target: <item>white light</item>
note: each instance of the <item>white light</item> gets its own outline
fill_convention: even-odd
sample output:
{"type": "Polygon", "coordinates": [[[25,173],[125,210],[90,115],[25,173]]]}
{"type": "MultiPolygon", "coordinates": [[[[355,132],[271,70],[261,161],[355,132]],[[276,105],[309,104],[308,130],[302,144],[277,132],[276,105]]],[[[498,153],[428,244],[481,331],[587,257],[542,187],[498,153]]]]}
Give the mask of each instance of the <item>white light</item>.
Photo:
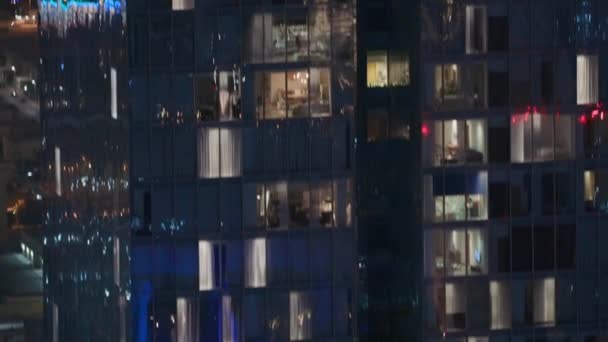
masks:
{"type": "Polygon", "coordinates": [[[11,67],[11,70],[14,72],[16,72],[16,68],[13,64],[11,67]]]}
{"type": "Polygon", "coordinates": [[[40,194],[36,194],[35,198],[36,196],[36,200],[42,200],[42,196],[40,194]]]}
{"type": "Polygon", "coordinates": [[[24,91],[27,92],[28,90],[28,86],[26,85],[24,85],[24,91]]]}
{"type": "Polygon", "coordinates": [[[117,92],[117,72],[115,68],[111,68],[110,76],[111,96],[111,116],[113,119],[117,119],[118,113],[117,92]]]}
{"type": "Polygon", "coordinates": [[[59,147],[55,147],[54,151],[55,157],[55,170],[56,192],[57,196],[61,196],[62,192],[61,175],[61,151],[59,147]]]}
{"type": "Polygon", "coordinates": [[[33,175],[34,174],[30,171],[28,171],[27,174],[28,177],[32,177],[33,175]]]}

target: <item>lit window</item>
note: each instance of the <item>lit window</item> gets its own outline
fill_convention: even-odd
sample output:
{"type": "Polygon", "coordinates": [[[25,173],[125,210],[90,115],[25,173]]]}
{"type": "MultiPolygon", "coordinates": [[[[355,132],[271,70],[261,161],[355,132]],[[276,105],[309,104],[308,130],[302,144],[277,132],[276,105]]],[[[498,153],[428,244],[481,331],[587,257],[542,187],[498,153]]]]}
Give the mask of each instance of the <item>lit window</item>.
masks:
{"type": "Polygon", "coordinates": [[[239,336],[237,335],[239,318],[238,315],[239,312],[236,301],[229,295],[223,295],[222,298],[222,342],[236,342],[239,340],[239,336]]]}
{"type": "Polygon", "coordinates": [[[331,112],[330,102],[331,98],[331,93],[330,72],[328,68],[310,68],[310,78],[309,82],[310,86],[310,108],[311,116],[318,117],[329,116],[331,112]]]}
{"type": "Polygon", "coordinates": [[[241,174],[241,133],[240,129],[228,128],[202,128],[199,132],[198,142],[199,168],[199,178],[216,178],[239,177],[241,174]]]}
{"type": "Polygon", "coordinates": [[[466,328],[467,320],[467,293],[465,284],[461,283],[446,283],[445,288],[445,307],[446,325],[448,330],[460,330],[466,328]]]}
{"type": "Polygon", "coordinates": [[[59,342],[59,313],[58,306],[55,302],[52,305],[52,338],[53,342],[59,342]]]}
{"type": "Polygon", "coordinates": [[[542,161],[572,159],[574,156],[574,118],[570,115],[552,115],[536,113],[524,113],[511,116],[511,162],[518,162],[542,161]]]}
{"type": "Polygon", "coordinates": [[[410,84],[410,80],[409,58],[408,54],[402,51],[391,51],[389,57],[389,82],[390,86],[405,86],[410,84]]]}
{"type": "Polygon", "coordinates": [[[424,177],[424,205],[425,219],[430,221],[439,222],[446,221],[483,220],[487,219],[488,203],[487,172],[483,171],[466,175],[459,173],[449,173],[444,176],[438,175],[428,175],[424,177]]]}
{"type": "Polygon", "coordinates": [[[199,341],[199,312],[198,299],[194,298],[178,297],[176,302],[177,320],[177,342],[188,341],[199,341]]]}
{"type": "Polygon", "coordinates": [[[120,241],[119,237],[115,236],[113,242],[113,261],[114,281],[116,286],[120,288],[120,241]]]}
{"type": "Polygon", "coordinates": [[[202,121],[227,121],[241,119],[240,77],[240,71],[236,69],[229,71],[220,71],[213,74],[209,74],[199,75],[195,77],[195,105],[197,118],[202,121]]]}
{"type": "Polygon", "coordinates": [[[432,127],[424,138],[423,144],[425,164],[437,166],[444,165],[457,165],[462,164],[485,163],[487,160],[487,125],[485,120],[478,119],[476,120],[459,120],[439,121],[427,124],[427,127],[432,127]]]}
{"type": "Polygon", "coordinates": [[[183,10],[189,10],[194,9],[194,0],[172,0],[172,10],[176,11],[183,10]]]}
{"type": "Polygon", "coordinates": [[[430,92],[426,101],[429,106],[439,108],[443,110],[458,110],[485,107],[487,102],[487,72],[485,64],[475,63],[476,64],[464,65],[453,64],[437,65],[429,71],[433,74],[428,76],[434,80],[434,91],[430,92]]]}
{"type": "Polygon", "coordinates": [[[222,278],[221,273],[221,265],[225,265],[226,255],[226,249],[224,245],[219,243],[215,243],[208,241],[200,240],[198,248],[199,272],[199,291],[205,291],[220,287],[222,278]]]}
{"type": "Polygon", "coordinates": [[[546,278],[534,280],[534,289],[533,297],[534,299],[533,308],[534,323],[537,324],[547,326],[553,326],[555,323],[555,278],[546,278]]]}
{"type": "Polygon", "coordinates": [[[598,69],[599,67],[597,55],[577,55],[577,104],[590,104],[598,102],[598,69]]]}
{"type": "Polygon", "coordinates": [[[442,270],[445,262],[445,267],[449,276],[457,276],[483,274],[487,273],[487,244],[485,231],[478,229],[471,229],[467,230],[451,230],[447,231],[445,239],[445,252],[436,250],[441,247],[444,239],[439,231],[433,232],[433,235],[426,236],[428,238],[433,237],[433,241],[426,241],[432,245],[431,250],[435,251],[434,256],[428,255],[434,259],[427,262],[431,268],[429,271],[436,270],[442,270]],[[445,261],[439,259],[445,254],[445,261]]]}
{"type": "Polygon", "coordinates": [[[367,54],[367,85],[369,88],[380,87],[388,87],[388,70],[387,55],[386,51],[369,51],[367,54]]]}
{"type": "Polygon", "coordinates": [[[486,51],[487,45],[487,36],[486,38],[487,27],[486,8],[482,6],[478,6],[466,5],[466,53],[469,54],[482,53],[486,51]]]}
{"type": "Polygon", "coordinates": [[[61,156],[61,150],[59,147],[55,147],[54,150],[54,156],[55,178],[55,184],[56,186],[55,191],[57,196],[61,196],[62,194],[62,186],[61,177],[62,173],[61,156]]]}
{"type": "Polygon", "coordinates": [[[111,68],[110,76],[111,92],[111,116],[113,119],[117,119],[118,113],[117,91],[117,72],[115,68],[111,68]]]}
{"type": "Polygon", "coordinates": [[[245,283],[247,287],[257,288],[266,286],[266,239],[262,238],[256,238],[256,239],[245,240],[245,258],[246,264],[245,283]]]}
{"type": "Polygon", "coordinates": [[[490,281],[490,288],[491,324],[491,329],[507,329],[511,328],[511,289],[509,283],[506,281],[490,281]]]}
{"type": "Polygon", "coordinates": [[[312,305],[310,295],[304,292],[290,292],[289,296],[290,318],[289,333],[291,342],[292,341],[308,340],[312,338],[312,324],[313,318],[312,305]]]}

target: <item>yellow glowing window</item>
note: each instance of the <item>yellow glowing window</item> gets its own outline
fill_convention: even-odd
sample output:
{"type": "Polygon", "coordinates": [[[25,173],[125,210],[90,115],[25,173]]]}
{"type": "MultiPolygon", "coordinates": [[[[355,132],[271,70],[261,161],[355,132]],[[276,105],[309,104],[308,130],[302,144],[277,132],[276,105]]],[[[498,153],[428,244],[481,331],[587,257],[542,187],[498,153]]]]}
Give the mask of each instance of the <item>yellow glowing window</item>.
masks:
{"type": "Polygon", "coordinates": [[[387,55],[386,51],[369,51],[367,54],[367,86],[371,88],[378,87],[388,87],[388,66],[387,55]]]}

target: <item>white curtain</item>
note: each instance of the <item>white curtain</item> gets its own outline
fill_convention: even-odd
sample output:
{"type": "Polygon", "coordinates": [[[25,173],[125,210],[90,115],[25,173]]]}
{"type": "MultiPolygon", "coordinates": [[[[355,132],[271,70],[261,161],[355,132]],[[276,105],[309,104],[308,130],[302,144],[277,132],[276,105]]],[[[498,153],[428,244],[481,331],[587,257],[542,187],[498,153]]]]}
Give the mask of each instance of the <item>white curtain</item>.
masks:
{"type": "Polygon", "coordinates": [[[202,291],[209,290],[213,289],[214,285],[214,272],[213,267],[214,263],[213,256],[213,244],[208,241],[199,241],[199,290],[202,291]]]}
{"type": "Polygon", "coordinates": [[[221,120],[228,120],[232,119],[232,112],[231,89],[229,89],[229,72],[223,71],[219,73],[219,98],[220,116],[221,120]]]}
{"type": "Polygon", "coordinates": [[[466,53],[469,54],[485,52],[486,48],[486,12],[484,7],[468,5],[466,8],[466,25],[465,29],[466,39],[466,53]]]}
{"type": "Polygon", "coordinates": [[[238,337],[237,326],[237,314],[234,309],[233,302],[231,296],[222,296],[222,342],[236,342],[238,337]]]}
{"type": "Polygon", "coordinates": [[[577,104],[590,104],[598,102],[598,55],[577,55],[577,104]]]}
{"type": "Polygon", "coordinates": [[[198,153],[199,155],[199,178],[237,177],[241,175],[241,130],[233,128],[201,128],[199,135],[198,153]]]}
{"type": "Polygon", "coordinates": [[[555,278],[545,278],[547,279],[535,280],[534,283],[534,303],[533,307],[534,311],[534,323],[540,324],[553,325],[555,324],[555,278]]]}
{"type": "Polygon", "coordinates": [[[186,10],[193,9],[194,7],[194,0],[172,0],[172,10],[186,10]]]}
{"type": "Polygon", "coordinates": [[[178,297],[176,305],[177,313],[177,342],[184,342],[199,341],[199,313],[197,299],[195,298],[190,298],[178,297]]]}
{"type": "Polygon", "coordinates": [[[306,340],[311,339],[312,333],[312,329],[311,325],[312,321],[312,312],[311,305],[308,294],[304,292],[290,292],[290,340],[293,341],[306,340]]]}
{"type": "Polygon", "coordinates": [[[256,238],[256,239],[245,240],[245,246],[246,268],[245,279],[247,287],[257,288],[266,286],[266,238],[256,238]]]}
{"type": "Polygon", "coordinates": [[[219,128],[202,128],[199,133],[198,155],[199,157],[199,178],[218,178],[220,175],[220,160],[219,156],[220,150],[220,132],[219,128]]]}
{"type": "Polygon", "coordinates": [[[241,175],[241,129],[223,129],[220,131],[221,167],[221,177],[237,177],[241,175]]]}

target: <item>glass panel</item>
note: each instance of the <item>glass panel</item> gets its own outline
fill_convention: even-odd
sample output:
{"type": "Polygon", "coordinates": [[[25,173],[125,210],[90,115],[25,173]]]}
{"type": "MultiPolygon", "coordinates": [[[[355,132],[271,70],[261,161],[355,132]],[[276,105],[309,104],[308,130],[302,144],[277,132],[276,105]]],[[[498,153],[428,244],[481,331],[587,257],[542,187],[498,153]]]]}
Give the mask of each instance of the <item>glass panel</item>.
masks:
{"type": "Polygon", "coordinates": [[[443,230],[429,230],[425,232],[425,275],[429,277],[440,277],[443,275],[445,268],[445,257],[444,234],[443,230]]]}
{"type": "Polygon", "coordinates": [[[449,230],[446,234],[446,263],[447,275],[456,276],[461,276],[466,274],[466,259],[467,255],[466,250],[466,235],[464,230],[449,230]]]}
{"type": "Polygon", "coordinates": [[[491,329],[507,329],[511,328],[511,293],[510,284],[506,281],[490,281],[491,321],[491,329]]]}
{"type": "Polygon", "coordinates": [[[308,70],[305,69],[301,70],[287,71],[287,109],[288,117],[309,117],[309,87],[308,85],[310,76],[308,70]]]}
{"type": "Polygon", "coordinates": [[[329,60],[330,44],[330,34],[331,30],[330,23],[330,13],[327,7],[323,6],[317,6],[311,10],[309,15],[310,33],[310,58],[314,60],[329,60]]]}
{"type": "Polygon", "coordinates": [[[389,57],[389,82],[390,86],[406,86],[410,84],[410,80],[409,57],[407,53],[403,51],[391,51],[389,57]]]}
{"type": "Polygon", "coordinates": [[[467,293],[465,284],[457,283],[447,283],[445,286],[445,302],[446,324],[448,330],[458,330],[465,329],[467,324],[467,315],[466,311],[467,301],[467,293]]]}
{"type": "Polygon", "coordinates": [[[551,326],[555,325],[555,278],[546,278],[544,279],[534,281],[534,323],[545,326],[551,326]]]}
{"type": "Polygon", "coordinates": [[[301,227],[305,227],[309,225],[310,217],[310,190],[307,183],[292,183],[289,184],[288,191],[290,226],[301,227]]]}
{"type": "Polygon", "coordinates": [[[285,227],[287,226],[288,218],[287,186],[287,182],[280,182],[276,183],[271,183],[266,185],[264,197],[266,218],[266,226],[271,229],[285,227]]]}
{"type": "Polygon", "coordinates": [[[206,121],[217,120],[218,116],[217,101],[218,94],[213,75],[210,74],[206,75],[200,75],[195,77],[195,99],[196,117],[200,120],[206,121]]]}
{"type": "Polygon", "coordinates": [[[301,291],[299,292],[290,292],[289,297],[290,316],[289,333],[291,341],[310,340],[312,336],[312,302],[309,294],[301,291]]]}
{"type": "Polygon", "coordinates": [[[257,288],[266,286],[266,239],[262,238],[256,238],[256,239],[245,240],[245,260],[246,264],[245,275],[245,285],[248,287],[252,287],[257,288]]]}
{"type": "Polygon", "coordinates": [[[598,102],[598,55],[577,55],[577,104],[590,104],[598,102]]]}
{"type": "Polygon", "coordinates": [[[287,108],[286,97],[286,76],[284,72],[269,72],[263,74],[264,79],[263,88],[264,107],[265,119],[276,119],[285,117],[287,108]]]}
{"type": "Polygon", "coordinates": [[[488,259],[487,238],[487,234],[485,230],[477,229],[471,229],[467,231],[468,243],[468,273],[473,275],[480,274],[487,274],[488,270],[488,259]]]}
{"type": "Polygon", "coordinates": [[[367,56],[367,87],[371,88],[376,87],[386,87],[388,84],[388,80],[387,55],[386,51],[368,51],[367,56]]]}
{"type": "Polygon", "coordinates": [[[280,41],[276,43],[279,45],[284,44],[286,48],[288,61],[308,60],[308,32],[307,13],[301,13],[299,10],[294,12],[288,12],[286,16],[285,27],[286,25],[286,37],[284,42],[280,41]]]}
{"type": "Polygon", "coordinates": [[[311,224],[315,226],[328,227],[333,227],[335,220],[333,190],[330,182],[322,182],[320,183],[314,183],[311,185],[312,205],[311,217],[312,219],[311,224]]]}
{"type": "Polygon", "coordinates": [[[322,117],[331,115],[331,92],[330,73],[329,68],[310,68],[310,109],[312,117],[322,117]]]}

